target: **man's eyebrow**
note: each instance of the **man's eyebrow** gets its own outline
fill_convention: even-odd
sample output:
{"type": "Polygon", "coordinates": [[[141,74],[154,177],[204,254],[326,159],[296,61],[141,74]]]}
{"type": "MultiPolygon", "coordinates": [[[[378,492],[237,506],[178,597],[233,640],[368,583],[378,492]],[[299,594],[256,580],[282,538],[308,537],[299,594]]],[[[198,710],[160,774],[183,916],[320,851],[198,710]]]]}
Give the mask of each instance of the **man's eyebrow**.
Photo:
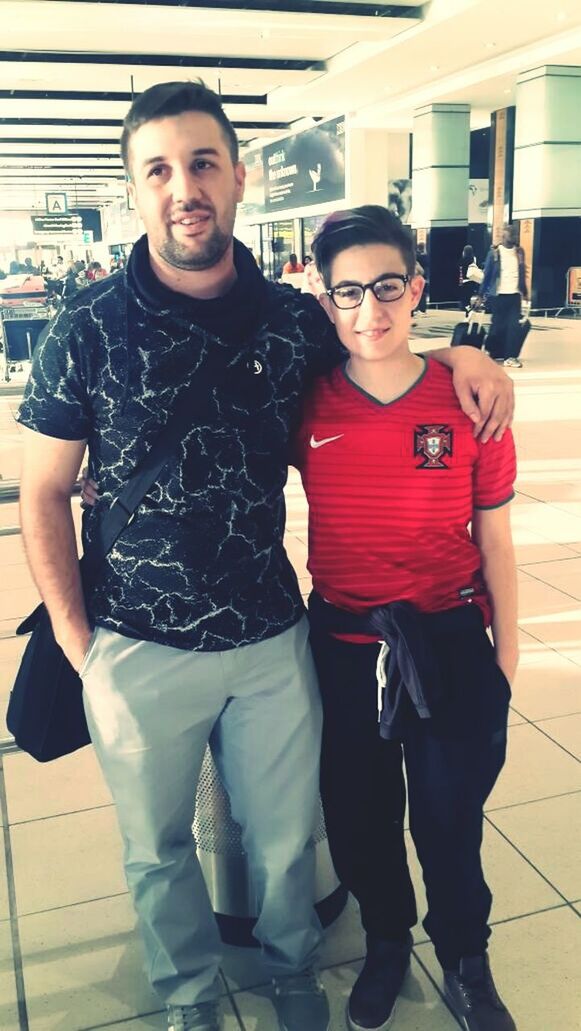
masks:
{"type": "MultiPolygon", "coordinates": [[[[219,156],[219,153],[217,149],[212,147],[205,147],[201,148],[197,148],[191,151],[191,157],[197,157],[209,155],[214,156],[219,156]]],[[[166,158],[163,154],[144,160],[143,167],[149,166],[153,164],[165,162],[166,158]]]]}

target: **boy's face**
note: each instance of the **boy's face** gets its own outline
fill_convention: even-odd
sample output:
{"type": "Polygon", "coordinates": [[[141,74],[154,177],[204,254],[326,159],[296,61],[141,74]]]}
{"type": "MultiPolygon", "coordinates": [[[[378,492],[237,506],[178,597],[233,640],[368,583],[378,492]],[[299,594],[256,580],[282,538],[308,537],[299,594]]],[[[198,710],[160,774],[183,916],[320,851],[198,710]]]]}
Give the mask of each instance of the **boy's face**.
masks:
{"type": "MultiPolygon", "coordinates": [[[[412,312],[420,301],[424,281],[421,276],[414,276],[407,284],[401,297],[394,301],[378,301],[371,289],[366,290],[361,306],[347,310],[338,308],[331,302],[326,306],[341,341],[350,353],[361,360],[379,361],[409,353],[408,341],[412,312]]],[[[335,287],[341,284],[354,283],[364,285],[391,274],[406,275],[406,269],[403,258],[399,250],[391,245],[374,243],[347,248],[336,256],[331,267],[330,287],[335,287]]]]}

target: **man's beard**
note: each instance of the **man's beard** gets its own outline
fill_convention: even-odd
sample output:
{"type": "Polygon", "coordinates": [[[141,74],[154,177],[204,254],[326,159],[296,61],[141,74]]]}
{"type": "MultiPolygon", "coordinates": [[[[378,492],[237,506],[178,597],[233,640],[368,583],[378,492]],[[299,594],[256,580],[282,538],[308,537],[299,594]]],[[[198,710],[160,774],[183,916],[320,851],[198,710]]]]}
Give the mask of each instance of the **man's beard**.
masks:
{"type": "Polygon", "coordinates": [[[232,235],[223,232],[216,224],[210,236],[198,251],[194,253],[186,246],[177,242],[170,234],[159,248],[159,254],[170,266],[183,270],[200,271],[213,267],[222,259],[232,241],[232,235]]]}

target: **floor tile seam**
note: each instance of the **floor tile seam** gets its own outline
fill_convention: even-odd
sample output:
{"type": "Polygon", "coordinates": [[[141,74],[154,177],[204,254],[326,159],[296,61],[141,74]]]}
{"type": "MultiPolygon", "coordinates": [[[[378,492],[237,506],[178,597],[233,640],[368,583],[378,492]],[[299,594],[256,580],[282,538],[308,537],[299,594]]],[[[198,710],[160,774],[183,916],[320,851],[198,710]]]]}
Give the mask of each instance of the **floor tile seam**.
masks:
{"type": "Polygon", "coordinates": [[[412,950],[413,956],[427,978],[434,988],[437,994],[457,1025],[462,1026],[456,1015],[451,1008],[446,999],[442,988],[438,982],[435,979],[430,970],[416,952],[416,947],[414,943],[412,950]]]}
{"type": "Polygon", "coordinates": [[[549,906],[528,912],[507,917],[491,922],[490,926],[495,928],[505,924],[511,923],[522,920],[549,912],[571,909],[571,902],[566,901],[557,905],[549,906]]]}
{"type": "Polygon", "coordinates": [[[78,1028],[77,1031],[100,1031],[103,1029],[114,1027],[118,1027],[144,1017],[148,1017],[163,1013],[163,1006],[157,1009],[136,1014],[127,1018],[126,1020],[117,1020],[109,1021],[105,1023],[97,1025],[92,1024],[82,1028],[78,1028]]]}
{"type": "Polygon", "coordinates": [[[581,793],[581,788],[546,796],[542,796],[538,798],[522,800],[518,802],[509,803],[505,805],[489,808],[485,808],[485,816],[491,813],[517,808],[521,806],[533,804],[537,802],[548,801],[581,793]]]}
{"type": "MultiPolygon", "coordinates": [[[[496,831],[511,847],[537,874],[567,905],[571,901],[539,868],[522,850],[519,846],[515,844],[507,834],[491,820],[486,815],[485,818],[489,825],[493,827],[496,831]]],[[[556,906],[544,907],[547,908],[559,908],[556,906]]]]}
{"type": "MultiPolygon", "coordinates": [[[[526,629],[518,623],[518,630],[524,633],[537,643],[541,644],[545,650],[553,653],[563,659],[570,662],[573,665],[578,666],[579,664],[568,656],[564,654],[557,648],[556,648],[544,641],[540,638],[535,636],[530,629],[526,629]]],[[[536,662],[531,664],[536,666],[536,662]]]]}
{"type": "Polygon", "coordinates": [[[111,802],[79,809],[75,809],[65,812],[54,813],[30,818],[22,820],[14,820],[9,823],[12,828],[27,826],[32,824],[45,822],[49,820],[58,819],[89,812],[100,811],[104,809],[115,809],[115,804],[111,802]]]}
{"type": "Polygon", "coordinates": [[[3,842],[11,940],[13,970],[16,992],[16,1000],[20,1031],[29,1031],[29,1026],[19,929],[10,832],[8,819],[6,789],[3,762],[0,756],[0,813],[2,817],[2,826],[0,830],[3,842]]]}
{"type": "Polygon", "coordinates": [[[524,717],[527,721],[535,725],[542,722],[550,722],[555,720],[568,718],[572,716],[576,716],[581,715],[581,709],[552,716],[544,716],[533,719],[524,717]]]}
{"type": "Polygon", "coordinates": [[[563,752],[571,757],[578,763],[581,765],[581,759],[562,744],[558,741],[552,737],[536,723],[533,722],[532,725],[535,729],[563,751],[563,752]]]}
{"type": "MultiPolygon", "coordinates": [[[[581,601],[579,597],[571,593],[567,590],[562,589],[558,584],[552,583],[534,575],[531,573],[526,573],[532,580],[538,584],[541,584],[557,591],[564,596],[578,602],[581,601]]],[[[529,617],[520,617],[524,619],[529,617]]]]}
{"type": "Polygon", "coordinates": [[[43,910],[37,910],[18,913],[18,919],[23,920],[28,918],[41,916],[67,909],[77,908],[76,907],[124,897],[130,894],[128,890],[94,898],[87,898],[57,906],[53,906],[43,910]]]}
{"type": "Polygon", "coordinates": [[[246,1031],[246,1029],[235,998],[230,988],[226,977],[221,967],[219,973],[225,988],[226,996],[228,999],[233,1010],[241,1031],[246,1031]]]}

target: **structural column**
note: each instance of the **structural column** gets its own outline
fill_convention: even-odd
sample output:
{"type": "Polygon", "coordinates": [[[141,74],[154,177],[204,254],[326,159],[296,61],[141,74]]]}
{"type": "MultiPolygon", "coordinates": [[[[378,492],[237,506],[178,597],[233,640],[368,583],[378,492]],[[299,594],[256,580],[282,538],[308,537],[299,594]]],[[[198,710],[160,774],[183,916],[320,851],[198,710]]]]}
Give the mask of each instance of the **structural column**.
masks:
{"type": "Polygon", "coordinates": [[[434,302],[455,300],[458,293],[458,268],[462,249],[467,239],[469,183],[470,131],[470,105],[449,103],[427,105],[415,111],[413,121],[413,159],[412,163],[413,197],[412,221],[417,230],[418,240],[425,240],[430,260],[430,300],[434,302]]]}
{"type": "Polygon", "coordinates": [[[409,179],[410,163],[410,140],[409,133],[390,133],[383,129],[365,129],[348,125],[346,133],[346,206],[354,207],[366,204],[388,205],[388,181],[398,179],[409,179]]]}
{"type": "Polygon", "coordinates": [[[565,304],[567,270],[572,267],[581,267],[581,174],[581,67],[546,65],[522,73],[517,82],[517,105],[514,168],[513,219],[520,221],[520,241],[525,250],[532,279],[533,308],[559,307],[565,304]]]}

